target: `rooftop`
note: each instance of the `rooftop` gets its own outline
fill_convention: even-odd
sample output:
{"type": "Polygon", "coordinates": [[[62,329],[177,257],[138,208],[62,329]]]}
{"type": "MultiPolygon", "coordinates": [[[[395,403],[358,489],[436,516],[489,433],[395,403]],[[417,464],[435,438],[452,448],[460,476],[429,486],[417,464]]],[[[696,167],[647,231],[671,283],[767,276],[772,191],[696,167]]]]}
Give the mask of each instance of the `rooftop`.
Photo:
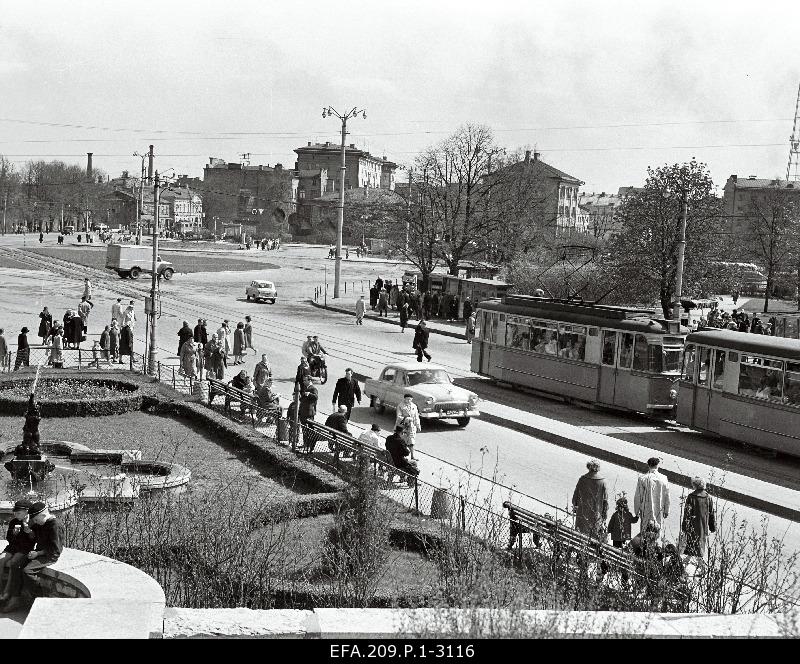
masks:
{"type": "Polygon", "coordinates": [[[774,178],[757,178],[753,175],[746,178],[741,178],[732,174],[730,180],[732,180],[737,188],[783,188],[796,189],[800,192],[800,182],[786,180],[774,178]]]}
{"type": "MultiPolygon", "coordinates": [[[[326,152],[340,154],[341,150],[341,145],[335,142],[313,143],[309,141],[306,146],[299,147],[294,150],[299,156],[305,153],[326,152]]],[[[384,157],[378,157],[371,154],[367,151],[356,147],[354,143],[345,147],[346,154],[358,155],[389,166],[395,166],[397,165],[384,157]]]]}

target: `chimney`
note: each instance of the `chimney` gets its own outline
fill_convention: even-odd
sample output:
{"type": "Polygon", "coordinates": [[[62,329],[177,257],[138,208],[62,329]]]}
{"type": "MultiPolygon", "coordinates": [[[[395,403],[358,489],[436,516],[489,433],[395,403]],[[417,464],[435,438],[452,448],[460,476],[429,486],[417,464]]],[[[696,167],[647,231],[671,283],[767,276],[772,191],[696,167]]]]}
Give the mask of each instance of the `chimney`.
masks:
{"type": "Polygon", "coordinates": [[[92,179],[93,168],[92,165],[92,157],[93,153],[89,152],[87,154],[87,169],[86,171],[87,179],[92,179]]]}
{"type": "Polygon", "coordinates": [[[531,155],[531,151],[530,150],[526,150],[525,155],[525,163],[526,165],[529,164],[531,155]]]}
{"type": "Polygon", "coordinates": [[[352,149],[355,149],[355,144],[353,144],[351,143],[349,147],[352,149]]]}
{"type": "Polygon", "coordinates": [[[328,141],[326,141],[325,144],[326,147],[330,146],[330,142],[328,141]]]}
{"type": "Polygon", "coordinates": [[[311,142],[309,141],[308,140],[307,146],[309,147],[311,146],[311,142]]]}
{"type": "Polygon", "coordinates": [[[538,151],[534,151],[533,156],[533,161],[536,162],[538,161],[540,157],[540,153],[538,151]]]}

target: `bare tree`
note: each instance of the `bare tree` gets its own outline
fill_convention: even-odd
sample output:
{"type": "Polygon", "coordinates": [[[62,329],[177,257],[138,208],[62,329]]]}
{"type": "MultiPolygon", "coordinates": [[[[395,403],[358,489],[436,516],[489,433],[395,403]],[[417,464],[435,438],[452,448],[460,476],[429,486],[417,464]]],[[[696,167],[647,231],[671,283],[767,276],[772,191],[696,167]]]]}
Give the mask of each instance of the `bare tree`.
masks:
{"type": "Polygon", "coordinates": [[[800,229],[800,208],[798,204],[796,192],[780,186],[777,180],[762,195],[753,197],[748,208],[746,220],[746,240],[752,256],[763,264],[767,280],[763,312],[767,313],[770,300],[776,281],[777,274],[781,268],[787,267],[792,256],[798,248],[798,233],[800,229]]]}

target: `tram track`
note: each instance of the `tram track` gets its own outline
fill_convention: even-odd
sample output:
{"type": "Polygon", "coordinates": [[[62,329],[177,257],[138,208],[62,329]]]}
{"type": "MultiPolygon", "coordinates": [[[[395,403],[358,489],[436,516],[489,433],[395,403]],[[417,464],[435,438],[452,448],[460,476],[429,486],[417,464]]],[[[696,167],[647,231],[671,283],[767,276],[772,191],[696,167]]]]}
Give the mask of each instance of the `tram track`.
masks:
{"type": "MultiPolygon", "coordinates": [[[[3,248],[2,252],[19,262],[37,266],[47,271],[78,280],[88,277],[95,284],[124,297],[139,299],[149,295],[150,287],[127,282],[102,270],[71,262],[64,259],[45,256],[30,250],[3,248]]],[[[386,350],[381,346],[367,343],[348,337],[328,333],[319,335],[330,357],[346,361],[355,360],[376,370],[391,362],[397,362],[403,354],[386,350]],[[349,350],[346,356],[334,349],[340,344],[349,350]]],[[[248,312],[254,322],[259,324],[257,336],[300,349],[309,331],[303,327],[276,320],[258,312],[248,312]]],[[[211,304],[200,304],[187,298],[161,289],[160,296],[162,302],[169,303],[178,311],[206,318],[215,315],[222,320],[232,318],[232,312],[211,304]]],[[[458,378],[473,377],[471,373],[446,363],[437,363],[458,378]]]]}

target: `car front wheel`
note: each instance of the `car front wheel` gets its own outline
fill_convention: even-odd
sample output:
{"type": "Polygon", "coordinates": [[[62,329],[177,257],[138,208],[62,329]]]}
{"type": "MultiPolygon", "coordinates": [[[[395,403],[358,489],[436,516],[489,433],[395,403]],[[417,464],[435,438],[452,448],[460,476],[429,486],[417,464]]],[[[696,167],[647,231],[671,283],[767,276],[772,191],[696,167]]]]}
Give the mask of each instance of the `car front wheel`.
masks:
{"type": "Polygon", "coordinates": [[[465,427],[469,424],[470,420],[470,417],[461,417],[457,418],[457,423],[459,427],[465,427]]]}

